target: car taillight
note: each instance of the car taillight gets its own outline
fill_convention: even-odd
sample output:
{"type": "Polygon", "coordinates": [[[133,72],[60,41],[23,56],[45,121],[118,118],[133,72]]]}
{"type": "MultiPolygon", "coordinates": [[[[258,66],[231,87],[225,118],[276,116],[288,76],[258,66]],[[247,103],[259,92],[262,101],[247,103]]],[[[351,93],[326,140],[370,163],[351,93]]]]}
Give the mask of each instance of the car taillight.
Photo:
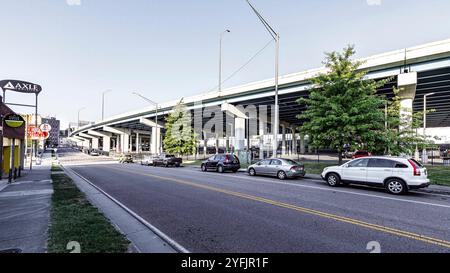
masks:
{"type": "Polygon", "coordinates": [[[293,171],[295,171],[299,168],[297,166],[293,166],[293,168],[292,166],[290,170],[293,171]]]}
{"type": "Polygon", "coordinates": [[[230,156],[226,155],[225,160],[226,163],[230,162],[229,161],[229,157],[230,156]]]}
{"type": "Polygon", "coordinates": [[[421,172],[420,171],[417,167],[415,163],[411,160],[408,160],[408,161],[411,165],[413,168],[413,175],[416,176],[421,176],[421,172]]]}

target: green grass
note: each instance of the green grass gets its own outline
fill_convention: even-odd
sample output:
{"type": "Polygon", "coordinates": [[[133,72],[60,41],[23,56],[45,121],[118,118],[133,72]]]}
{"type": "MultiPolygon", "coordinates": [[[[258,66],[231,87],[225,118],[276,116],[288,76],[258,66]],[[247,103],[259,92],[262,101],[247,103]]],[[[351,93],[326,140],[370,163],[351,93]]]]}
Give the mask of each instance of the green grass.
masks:
{"type": "Polygon", "coordinates": [[[51,223],[49,230],[48,252],[53,253],[67,253],[71,251],[65,248],[69,242],[74,241],[80,244],[82,253],[126,253],[130,242],[119,232],[115,229],[105,216],[89,203],[84,194],[80,191],[69,177],[64,174],[52,174],[54,193],[52,198],[51,223]]]}
{"type": "Polygon", "coordinates": [[[59,165],[53,164],[52,164],[51,168],[51,172],[55,172],[62,171],[62,170],[59,165]]]}
{"type": "Polygon", "coordinates": [[[324,168],[332,166],[336,166],[337,164],[322,163],[306,162],[301,162],[304,164],[306,173],[309,174],[320,174],[322,173],[324,168]]]}
{"type": "Polygon", "coordinates": [[[439,185],[450,186],[450,166],[427,166],[428,173],[428,177],[431,181],[434,184],[439,185]]]}
{"type": "Polygon", "coordinates": [[[186,166],[200,166],[201,164],[204,160],[183,160],[183,165],[186,166]]]}

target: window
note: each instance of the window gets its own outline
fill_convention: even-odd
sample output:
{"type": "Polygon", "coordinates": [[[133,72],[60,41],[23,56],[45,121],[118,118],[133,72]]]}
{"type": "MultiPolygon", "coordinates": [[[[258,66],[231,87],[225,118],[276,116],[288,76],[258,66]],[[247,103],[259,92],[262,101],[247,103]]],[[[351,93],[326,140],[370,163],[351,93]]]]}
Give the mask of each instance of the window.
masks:
{"type": "Polygon", "coordinates": [[[213,161],[215,158],[215,156],[210,156],[212,157],[208,158],[209,161],[213,161]]]}
{"type": "Polygon", "coordinates": [[[270,165],[282,165],[282,162],[279,160],[274,159],[274,160],[271,161],[270,165]]]}
{"type": "Polygon", "coordinates": [[[410,159],[410,161],[412,161],[416,166],[416,168],[420,168],[424,166],[423,165],[414,159],[410,159]]]}
{"type": "Polygon", "coordinates": [[[225,160],[225,155],[216,155],[215,160],[218,161],[225,160]]]}
{"type": "Polygon", "coordinates": [[[391,160],[383,159],[370,159],[369,162],[368,167],[375,168],[393,168],[395,164],[395,162],[391,160]]]}
{"type": "Polygon", "coordinates": [[[407,168],[409,167],[405,164],[401,163],[396,163],[395,166],[395,168],[407,168]]]}
{"type": "Polygon", "coordinates": [[[294,161],[289,159],[286,159],[284,160],[287,164],[292,165],[297,165],[298,163],[294,161]]]}
{"type": "Polygon", "coordinates": [[[269,165],[270,164],[270,160],[262,160],[261,162],[260,160],[260,165],[269,165]]]}
{"type": "Polygon", "coordinates": [[[370,159],[361,159],[357,160],[350,162],[348,166],[351,167],[367,167],[369,160],[370,159]]]}

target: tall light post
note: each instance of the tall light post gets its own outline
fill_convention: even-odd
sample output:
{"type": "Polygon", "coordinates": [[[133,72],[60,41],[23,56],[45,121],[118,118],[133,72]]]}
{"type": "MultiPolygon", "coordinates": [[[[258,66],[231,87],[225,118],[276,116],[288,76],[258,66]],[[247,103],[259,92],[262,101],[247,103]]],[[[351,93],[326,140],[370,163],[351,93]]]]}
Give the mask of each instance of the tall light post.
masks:
{"type": "MultiPolygon", "coordinates": [[[[423,118],[423,132],[425,143],[427,138],[426,132],[427,122],[427,97],[430,96],[434,95],[436,93],[429,93],[424,95],[423,118]]],[[[428,163],[428,158],[427,151],[426,147],[424,147],[422,155],[422,161],[424,164],[428,163]]]]}
{"type": "Polygon", "coordinates": [[[155,106],[155,122],[156,126],[155,135],[155,148],[157,155],[159,155],[161,146],[159,145],[158,130],[158,110],[159,106],[158,103],[155,102],[151,100],[137,92],[133,92],[131,93],[143,99],[151,104],[155,106]]]}
{"type": "Polygon", "coordinates": [[[273,157],[276,157],[277,152],[278,148],[278,141],[279,119],[279,104],[278,100],[279,78],[279,48],[280,38],[279,34],[274,30],[248,0],[246,1],[250,7],[259,19],[269,33],[275,41],[276,45],[275,60],[275,112],[273,136],[273,157]]]}
{"type": "Polygon", "coordinates": [[[80,127],[80,112],[85,109],[87,108],[85,107],[83,107],[79,109],[78,112],[78,119],[77,123],[78,127],[77,129],[81,128],[80,127]]]}
{"type": "Polygon", "coordinates": [[[223,31],[220,35],[219,44],[219,84],[218,86],[219,96],[222,89],[222,43],[223,37],[226,33],[230,33],[231,31],[227,29],[228,30],[223,31]]]}
{"type": "Polygon", "coordinates": [[[112,90],[111,89],[107,89],[109,90],[104,90],[106,91],[102,92],[102,122],[104,119],[104,106],[105,94],[110,93],[108,92],[112,92],[112,90]]]}

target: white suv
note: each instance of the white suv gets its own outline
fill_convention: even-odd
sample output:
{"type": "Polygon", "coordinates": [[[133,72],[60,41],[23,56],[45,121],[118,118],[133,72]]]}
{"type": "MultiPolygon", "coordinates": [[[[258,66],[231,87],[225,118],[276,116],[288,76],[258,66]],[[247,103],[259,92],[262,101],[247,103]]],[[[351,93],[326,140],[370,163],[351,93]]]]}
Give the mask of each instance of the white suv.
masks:
{"type": "Polygon", "coordinates": [[[410,189],[424,188],[430,186],[430,181],[427,177],[427,169],[415,160],[411,159],[395,157],[365,157],[353,160],[340,166],[336,166],[325,168],[322,173],[322,178],[327,182],[329,186],[335,187],[341,184],[360,184],[386,188],[391,194],[404,194],[410,189]]]}

